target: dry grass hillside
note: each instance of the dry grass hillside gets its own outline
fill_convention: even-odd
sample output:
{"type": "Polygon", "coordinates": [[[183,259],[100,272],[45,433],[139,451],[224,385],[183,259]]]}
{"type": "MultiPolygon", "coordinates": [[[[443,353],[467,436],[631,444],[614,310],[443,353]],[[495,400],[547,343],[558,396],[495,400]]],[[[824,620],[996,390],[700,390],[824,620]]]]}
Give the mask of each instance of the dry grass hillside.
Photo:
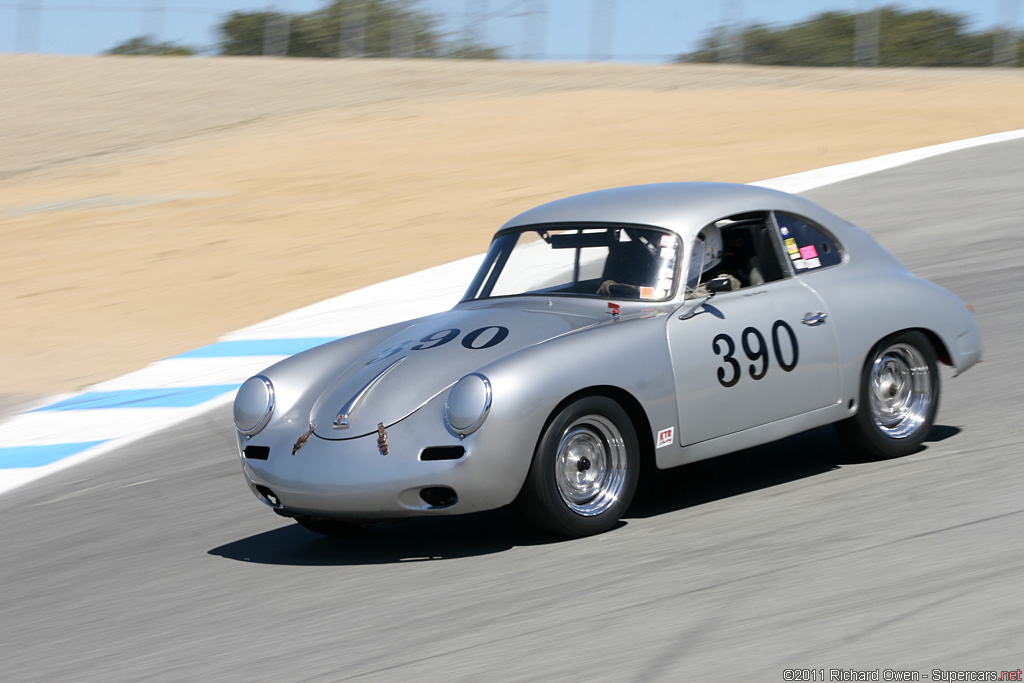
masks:
{"type": "Polygon", "coordinates": [[[142,58],[0,55],[0,319],[0,388],[9,403],[34,395],[75,390],[212,341],[220,334],[358,287],[485,250],[491,232],[514,213],[559,196],[616,185],[675,180],[749,181],[966,137],[1024,128],[1024,70],[873,70],[411,61],[142,58]]]}

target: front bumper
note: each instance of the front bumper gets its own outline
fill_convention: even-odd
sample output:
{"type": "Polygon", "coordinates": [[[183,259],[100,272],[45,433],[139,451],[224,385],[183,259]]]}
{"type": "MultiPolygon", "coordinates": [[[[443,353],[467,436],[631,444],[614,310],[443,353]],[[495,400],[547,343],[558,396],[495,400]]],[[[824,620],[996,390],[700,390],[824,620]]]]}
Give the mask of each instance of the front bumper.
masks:
{"type": "Polygon", "coordinates": [[[515,500],[527,473],[533,453],[533,442],[517,444],[486,424],[477,432],[461,440],[446,429],[443,420],[443,399],[439,396],[405,419],[387,428],[389,448],[387,456],[382,454],[375,434],[344,440],[328,440],[312,435],[293,456],[292,449],[302,432],[297,424],[268,425],[266,430],[249,439],[239,436],[239,449],[243,472],[250,488],[261,501],[281,511],[320,517],[367,519],[460,514],[501,507],[515,500]],[[421,455],[427,447],[464,447],[464,454],[456,459],[424,460],[421,455]],[[245,457],[245,447],[265,447],[266,460],[245,457]],[[444,495],[448,489],[455,495],[444,495]]]}

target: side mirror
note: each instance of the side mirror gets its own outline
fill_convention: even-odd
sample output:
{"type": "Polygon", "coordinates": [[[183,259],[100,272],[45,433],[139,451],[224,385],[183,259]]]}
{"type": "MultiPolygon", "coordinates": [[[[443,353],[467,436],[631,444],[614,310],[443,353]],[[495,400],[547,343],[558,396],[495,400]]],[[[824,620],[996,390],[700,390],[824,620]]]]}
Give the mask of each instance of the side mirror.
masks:
{"type": "Polygon", "coordinates": [[[727,276],[721,276],[712,279],[706,283],[706,290],[711,293],[716,293],[732,291],[732,282],[727,276]]]}

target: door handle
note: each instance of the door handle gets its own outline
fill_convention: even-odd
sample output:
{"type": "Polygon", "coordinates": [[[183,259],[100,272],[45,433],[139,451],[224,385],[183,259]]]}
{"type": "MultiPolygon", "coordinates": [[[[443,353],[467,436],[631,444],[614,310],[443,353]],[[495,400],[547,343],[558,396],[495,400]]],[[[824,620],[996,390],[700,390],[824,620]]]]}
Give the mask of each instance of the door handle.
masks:
{"type": "Polygon", "coordinates": [[[824,322],[828,314],[822,312],[816,313],[807,313],[801,322],[804,324],[811,326],[816,326],[824,322]]]}

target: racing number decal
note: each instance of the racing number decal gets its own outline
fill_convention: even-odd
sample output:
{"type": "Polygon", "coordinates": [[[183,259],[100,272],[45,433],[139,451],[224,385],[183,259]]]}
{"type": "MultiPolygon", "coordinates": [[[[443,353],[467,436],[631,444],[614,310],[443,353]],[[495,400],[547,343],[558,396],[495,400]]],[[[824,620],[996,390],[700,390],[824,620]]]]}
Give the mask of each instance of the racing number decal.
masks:
{"type": "Polygon", "coordinates": [[[776,359],[781,369],[787,372],[791,371],[796,367],[799,357],[799,350],[795,333],[787,323],[782,320],[778,320],[773,324],[772,331],[772,341],[776,359]],[[792,350],[792,361],[788,364],[784,361],[780,345],[779,330],[784,328],[789,337],[792,350]]]}
{"type": "Polygon", "coordinates": [[[509,330],[502,326],[489,326],[474,330],[466,334],[462,341],[462,346],[468,349],[484,349],[492,347],[502,342],[509,335],[509,330]],[[495,330],[492,336],[481,344],[476,345],[478,338],[489,330],[495,330]]]}
{"type": "Polygon", "coordinates": [[[732,370],[731,378],[726,381],[726,371],[724,367],[719,367],[717,370],[718,381],[725,387],[730,387],[734,385],[739,381],[741,373],[739,362],[732,356],[735,352],[735,344],[730,336],[723,334],[718,334],[713,341],[713,350],[716,355],[720,355],[719,342],[725,342],[727,345],[723,361],[731,366],[732,370]]]}
{"type": "MultiPolygon", "coordinates": [[[[449,328],[432,333],[418,340],[409,339],[392,346],[382,349],[380,353],[365,364],[368,365],[395,355],[403,351],[408,344],[418,341],[410,350],[425,350],[435,348],[451,342],[461,334],[461,330],[457,328],[449,328]]],[[[509,329],[503,326],[487,326],[467,332],[461,342],[462,346],[467,349],[478,350],[490,348],[499,344],[509,336],[509,329]]]]}
{"type": "Polygon", "coordinates": [[[759,380],[763,378],[767,371],[768,367],[768,355],[765,341],[761,333],[756,328],[748,327],[743,330],[741,337],[743,349],[749,360],[757,362],[758,358],[762,363],[760,371],[755,371],[755,364],[752,363],[749,367],[749,372],[752,379],[759,380]],[[752,350],[749,341],[752,335],[757,341],[757,346],[756,350],[752,350]]]}
{"type": "Polygon", "coordinates": [[[405,346],[414,340],[405,340],[393,346],[384,348],[377,356],[366,362],[366,365],[388,358],[401,352],[405,346]]]}
{"type": "Polygon", "coordinates": [[[422,342],[410,348],[413,350],[423,350],[433,348],[447,343],[459,336],[460,330],[456,328],[452,328],[439,331],[426,336],[418,341],[422,342]]]}
{"type": "MultiPolygon", "coordinates": [[[[760,331],[753,327],[746,327],[739,336],[744,354],[751,362],[746,369],[753,380],[760,380],[767,374],[769,366],[769,355],[766,340],[760,331]]],[[[776,320],[772,327],[771,336],[772,346],[776,362],[783,371],[790,372],[798,365],[799,350],[795,332],[784,320],[776,320]],[[784,356],[781,330],[785,330],[785,334],[789,340],[791,359],[787,362],[784,356]]],[[[736,342],[728,335],[723,333],[715,336],[712,342],[713,353],[721,358],[724,364],[716,369],[718,380],[723,387],[731,387],[738,383],[742,374],[741,363],[735,358],[736,342]]]]}

